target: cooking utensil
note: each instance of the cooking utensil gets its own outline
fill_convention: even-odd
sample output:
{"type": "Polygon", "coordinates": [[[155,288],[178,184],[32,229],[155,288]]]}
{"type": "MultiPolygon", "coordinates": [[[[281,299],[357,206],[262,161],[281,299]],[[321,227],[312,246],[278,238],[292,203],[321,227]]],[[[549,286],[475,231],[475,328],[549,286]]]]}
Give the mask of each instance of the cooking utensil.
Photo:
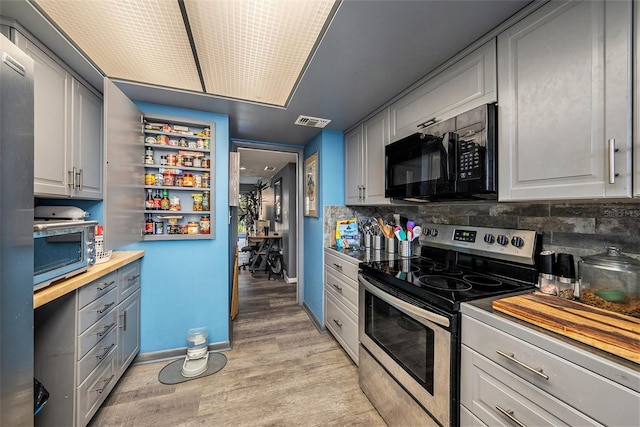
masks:
{"type": "Polygon", "coordinates": [[[413,237],[412,235],[412,240],[420,236],[422,230],[420,226],[414,226],[413,230],[412,231],[413,237]]]}
{"type": "Polygon", "coordinates": [[[415,223],[412,221],[407,221],[406,228],[407,230],[411,231],[415,227],[415,223]]]}

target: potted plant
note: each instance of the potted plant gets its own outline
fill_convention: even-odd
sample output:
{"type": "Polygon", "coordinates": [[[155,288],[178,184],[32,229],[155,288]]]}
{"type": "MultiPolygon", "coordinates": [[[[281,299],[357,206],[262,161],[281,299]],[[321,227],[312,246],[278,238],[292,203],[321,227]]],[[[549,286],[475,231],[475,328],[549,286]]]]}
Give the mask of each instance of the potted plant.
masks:
{"type": "Polygon", "coordinates": [[[238,218],[240,223],[243,223],[247,229],[252,228],[255,235],[255,223],[259,218],[261,209],[262,191],[268,187],[268,185],[260,180],[255,185],[254,189],[242,194],[240,197],[240,213],[238,218]]]}

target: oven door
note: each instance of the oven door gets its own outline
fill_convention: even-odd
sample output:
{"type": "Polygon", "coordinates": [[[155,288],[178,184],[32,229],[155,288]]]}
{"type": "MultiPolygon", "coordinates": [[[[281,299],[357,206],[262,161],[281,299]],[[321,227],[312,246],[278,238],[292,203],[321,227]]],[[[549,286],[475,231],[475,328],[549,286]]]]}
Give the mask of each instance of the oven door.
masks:
{"type": "Polygon", "coordinates": [[[451,346],[450,319],[419,307],[386,292],[374,284],[376,280],[359,274],[359,341],[369,352],[419,404],[424,407],[441,425],[450,425],[451,399],[451,346]]]}
{"type": "Polygon", "coordinates": [[[386,167],[386,178],[385,197],[402,198],[423,198],[440,194],[447,194],[455,192],[456,166],[456,134],[448,132],[441,137],[417,133],[385,147],[386,167]]]}
{"type": "Polygon", "coordinates": [[[51,227],[34,232],[34,291],[47,286],[57,280],[70,277],[86,270],[89,264],[89,259],[86,246],[88,241],[87,227],[51,227]]]}

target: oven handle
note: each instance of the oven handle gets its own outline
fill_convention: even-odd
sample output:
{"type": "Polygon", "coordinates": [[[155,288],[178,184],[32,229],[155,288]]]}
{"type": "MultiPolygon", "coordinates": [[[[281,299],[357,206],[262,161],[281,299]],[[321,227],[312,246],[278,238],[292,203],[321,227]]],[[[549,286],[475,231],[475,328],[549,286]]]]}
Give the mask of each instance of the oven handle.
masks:
{"type": "Polygon", "coordinates": [[[433,322],[449,329],[450,325],[449,319],[444,317],[420,308],[413,305],[391,295],[381,290],[367,281],[362,274],[359,274],[359,280],[366,290],[384,301],[405,311],[429,321],[433,322]]]}

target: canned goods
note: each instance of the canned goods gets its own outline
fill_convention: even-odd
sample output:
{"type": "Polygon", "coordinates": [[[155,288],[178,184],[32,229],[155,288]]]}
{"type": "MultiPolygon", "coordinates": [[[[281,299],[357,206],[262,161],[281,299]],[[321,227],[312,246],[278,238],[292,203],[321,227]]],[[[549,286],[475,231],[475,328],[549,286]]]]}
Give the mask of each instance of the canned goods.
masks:
{"type": "Polygon", "coordinates": [[[164,174],[164,180],[163,178],[164,186],[173,186],[174,184],[174,178],[173,174],[167,172],[167,173],[164,174]]]}
{"type": "Polygon", "coordinates": [[[210,217],[208,216],[202,216],[200,219],[200,224],[199,222],[200,230],[200,234],[210,234],[210,217]]]}
{"type": "Polygon", "coordinates": [[[184,166],[184,159],[183,155],[179,154],[178,154],[176,158],[176,166],[180,166],[180,167],[184,166]]]}
{"type": "Polygon", "coordinates": [[[187,234],[198,234],[199,230],[199,223],[197,222],[189,222],[187,225],[187,234]]]}
{"type": "Polygon", "coordinates": [[[170,166],[176,166],[177,158],[178,157],[174,154],[171,154],[167,155],[167,165],[170,166]]]}
{"type": "Polygon", "coordinates": [[[156,187],[157,186],[162,186],[164,183],[164,175],[161,173],[156,173],[155,175],[155,179],[154,179],[156,187]]]}
{"type": "Polygon", "coordinates": [[[164,224],[162,221],[158,221],[154,223],[155,227],[154,228],[154,234],[164,234],[164,224]]]}

